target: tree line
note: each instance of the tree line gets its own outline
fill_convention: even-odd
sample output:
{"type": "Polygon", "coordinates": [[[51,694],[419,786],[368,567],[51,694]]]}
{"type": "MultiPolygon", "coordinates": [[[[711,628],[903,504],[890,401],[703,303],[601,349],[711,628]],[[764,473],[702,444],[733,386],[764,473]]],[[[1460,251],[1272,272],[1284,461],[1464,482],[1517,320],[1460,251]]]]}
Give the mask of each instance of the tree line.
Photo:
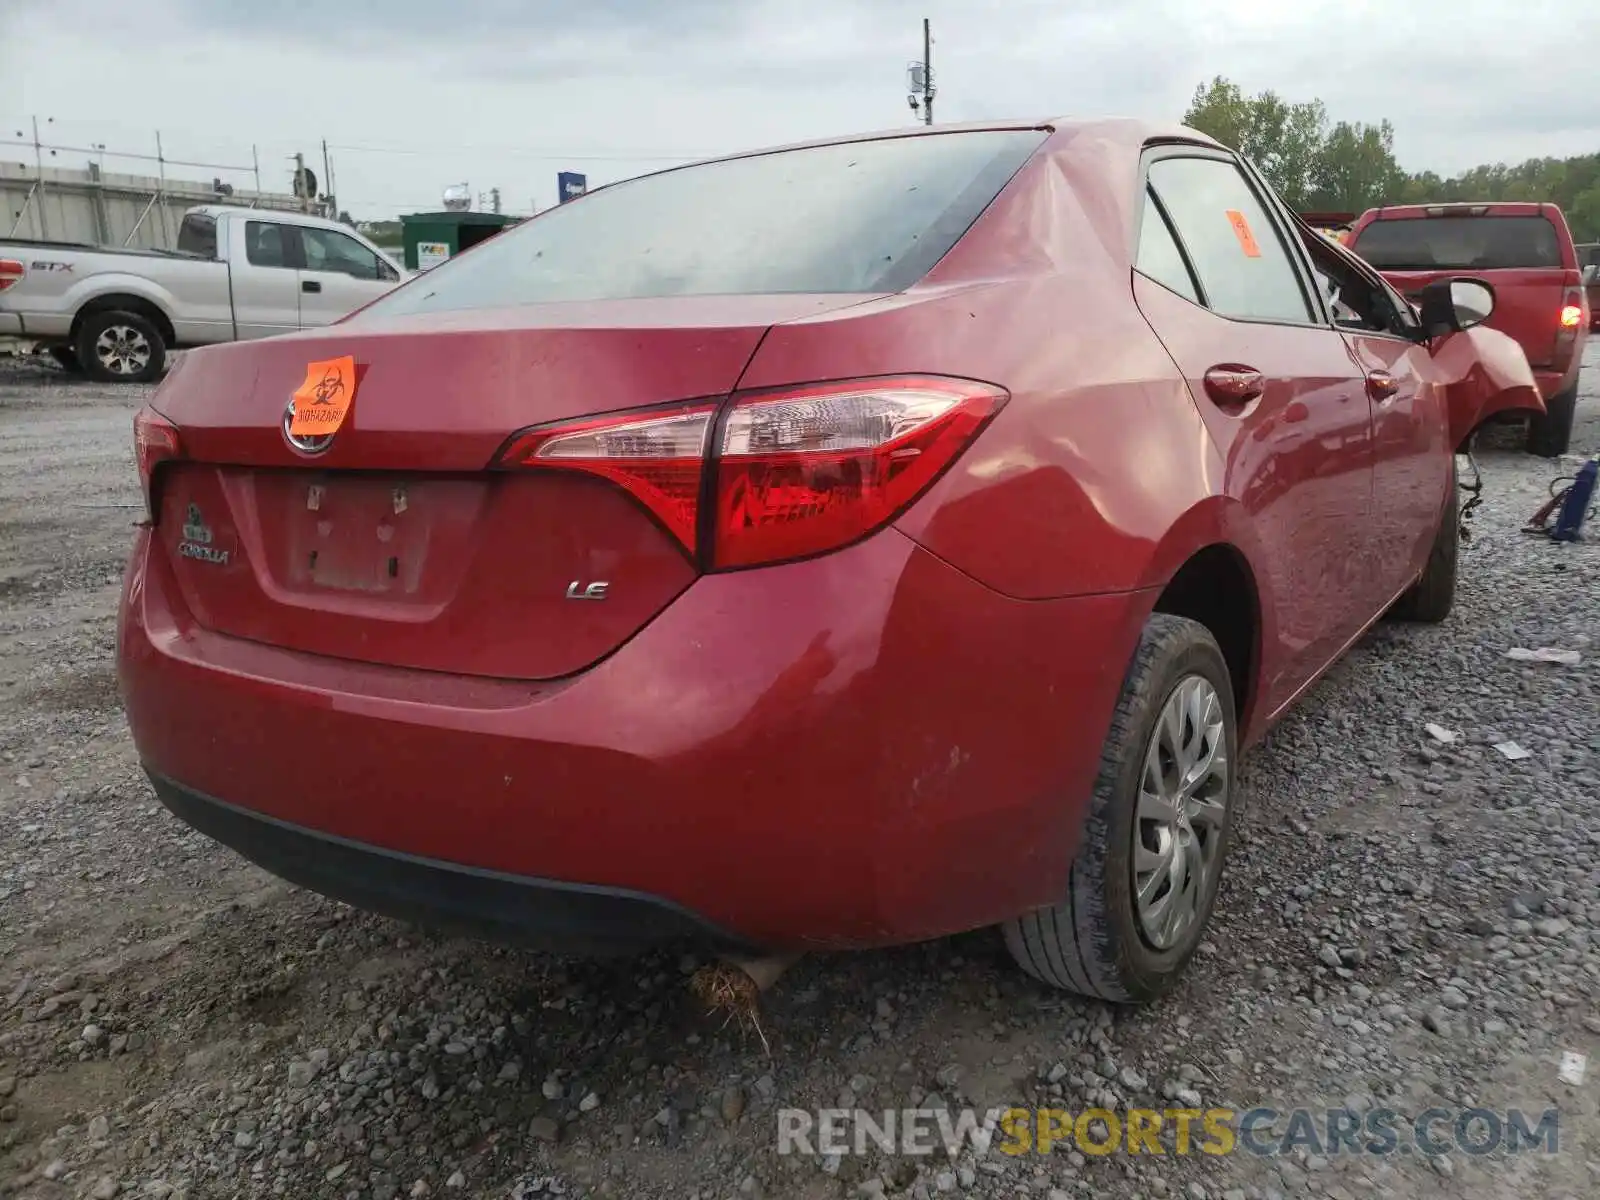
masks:
{"type": "Polygon", "coordinates": [[[1383,204],[1465,201],[1542,201],[1560,205],[1578,242],[1600,241],[1600,153],[1563,158],[1534,158],[1517,165],[1485,164],[1447,179],[1434,172],[1407,173],[1394,158],[1392,123],[1331,122],[1321,100],[1289,103],[1270,90],[1251,96],[1224,76],[1198,87],[1182,122],[1243,153],[1259,167],[1288,205],[1299,211],[1359,212],[1383,204]]]}

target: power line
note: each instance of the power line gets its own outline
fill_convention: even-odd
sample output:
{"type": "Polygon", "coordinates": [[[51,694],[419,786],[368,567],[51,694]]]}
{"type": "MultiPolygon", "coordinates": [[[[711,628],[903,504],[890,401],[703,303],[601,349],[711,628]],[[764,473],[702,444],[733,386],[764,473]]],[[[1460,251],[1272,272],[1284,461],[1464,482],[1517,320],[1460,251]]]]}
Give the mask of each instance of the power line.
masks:
{"type": "Polygon", "coordinates": [[[330,149],[355,153],[390,154],[409,156],[438,156],[442,154],[463,152],[486,153],[545,161],[613,162],[661,162],[678,163],[713,157],[722,152],[699,152],[668,155],[619,151],[608,153],[578,153],[519,147],[503,147],[453,143],[445,148],[428,148],[404,146],[378,146],[329,143],[330,149]]]}

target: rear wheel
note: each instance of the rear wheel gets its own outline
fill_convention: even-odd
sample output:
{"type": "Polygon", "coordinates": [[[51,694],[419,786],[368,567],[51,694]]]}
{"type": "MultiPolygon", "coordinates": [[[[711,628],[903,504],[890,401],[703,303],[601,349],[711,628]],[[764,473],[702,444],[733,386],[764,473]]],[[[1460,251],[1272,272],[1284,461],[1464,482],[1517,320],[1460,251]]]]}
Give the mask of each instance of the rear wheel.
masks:
{"type": "Polygon", "coordinates": [[[1530,417],[1526,446],[1526,452],[1543,457],[1556,457],[1568,452],[1574,422],[1578,389],[1576,380],[1571,388],[1546,400],[1546,414],[1530,417]]]}
{"type": "Polygon", "coordinates": [[[1156,613],[1145,626],[1110,726],[1080,848],[1061,904],[1008,921],[1003,930],[1008,949],[1023,969],[1050,985],[1113,1002],[1145,1002],[1172,988],[1198,945],[1214,904],[1223,868],[1233,809],[1237,731],[1229,672],[1216,641],[1204,626],[1184,618],[1156,613]]]}
{"type": "Polygon", "coordinates": [[[90,313],[81,321],[75,343],[76,355],[85,373],[92,379],[103,382],[150,383],[160,376],[165,364],[167,346],[160,332],[148,318],[138,313],[122,310],[105,310],[90,313]]]}
{"type": "Polygon", "coordinates": [[[1443,622],[1452,610],[1457,576],[1460,530],[1460,500],[1454,461],[1452,457],[1448,499],[1425,569],[1418,580],[1394,605],[1391,615],[1398,620],[1432,623],[1443,622]]]}

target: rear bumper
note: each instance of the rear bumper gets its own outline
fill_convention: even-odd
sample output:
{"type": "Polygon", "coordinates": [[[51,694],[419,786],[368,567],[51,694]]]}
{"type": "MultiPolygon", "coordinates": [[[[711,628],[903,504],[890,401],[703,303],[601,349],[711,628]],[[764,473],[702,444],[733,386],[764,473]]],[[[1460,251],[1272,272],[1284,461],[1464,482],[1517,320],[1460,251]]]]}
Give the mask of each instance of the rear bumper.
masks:
{"type": "Polygon", "coordinates": [[[299,886],[384,915],[506,942],[529,942],[545,948],[567,948],[587,953],[628,952],[650,945],[681,940],[714,945],[730,951],[749,950],[746,944],[664,900],[622,889],[592,887],[476,869],[387,850],[309,830],[217,801],[159,776],[150,777],[158,799],[181,820],[272,873],[299,886]]]}
{"type": "Polygon", "coordinates": [[[1024,602],[1002,598],[890,529],[842,552],[800,564],[701,578],[623,647],[583,673],[547,683],[448,676],[290,652],[205,631],[183,604],[164,554],[141,529],[127,573],[118,631],[119,674],[135,746],[170,807],[199,828],[294,882],[385,912],[539,944],[608,946],[692,936],[771,949],[846,948],[904,943],[990,924],[1060,898],[1122,679],[1152,592],[1024,602]]]}
{"type": "Polygon", "coordinates": [[[1578,377],[1580,362],[1575,360],[1571,366],[1564,370],[1535,369],[1533,373],[1541,394],[1546,400],[1563,393],[1575,385],[1578,377]]]}

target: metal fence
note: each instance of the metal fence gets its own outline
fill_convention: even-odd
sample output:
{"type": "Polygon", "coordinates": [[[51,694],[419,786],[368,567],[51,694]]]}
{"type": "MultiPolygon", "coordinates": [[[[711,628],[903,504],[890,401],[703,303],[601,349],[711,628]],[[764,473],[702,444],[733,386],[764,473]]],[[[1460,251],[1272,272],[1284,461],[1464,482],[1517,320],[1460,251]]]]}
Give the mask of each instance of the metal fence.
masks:
{"type": "Polygon", "coordinates": [[[41,141],[35,126],[33,139],[0,139],[0,236],[158,249],[175,248],[183,211],[197,204],[229,204],[266,209],[323,213],[329,206],[323,199],[262,190],[259,159],[253,146],[251,166],[165,158],[157,133],[154,154],[112,150],[103,145],[73,146],[41,141]],[[107,172],[103,164],[107,158],[143,165],[143,173],[107,172]],[[59,161],[82,157],[82,167],[45,165],[46,156],[59,161]],[[198,172],[210,173],[210,179],[193,177],[198,172]],[[238,184],[224,180],[224,175],[240,179],[238,184]]]}

